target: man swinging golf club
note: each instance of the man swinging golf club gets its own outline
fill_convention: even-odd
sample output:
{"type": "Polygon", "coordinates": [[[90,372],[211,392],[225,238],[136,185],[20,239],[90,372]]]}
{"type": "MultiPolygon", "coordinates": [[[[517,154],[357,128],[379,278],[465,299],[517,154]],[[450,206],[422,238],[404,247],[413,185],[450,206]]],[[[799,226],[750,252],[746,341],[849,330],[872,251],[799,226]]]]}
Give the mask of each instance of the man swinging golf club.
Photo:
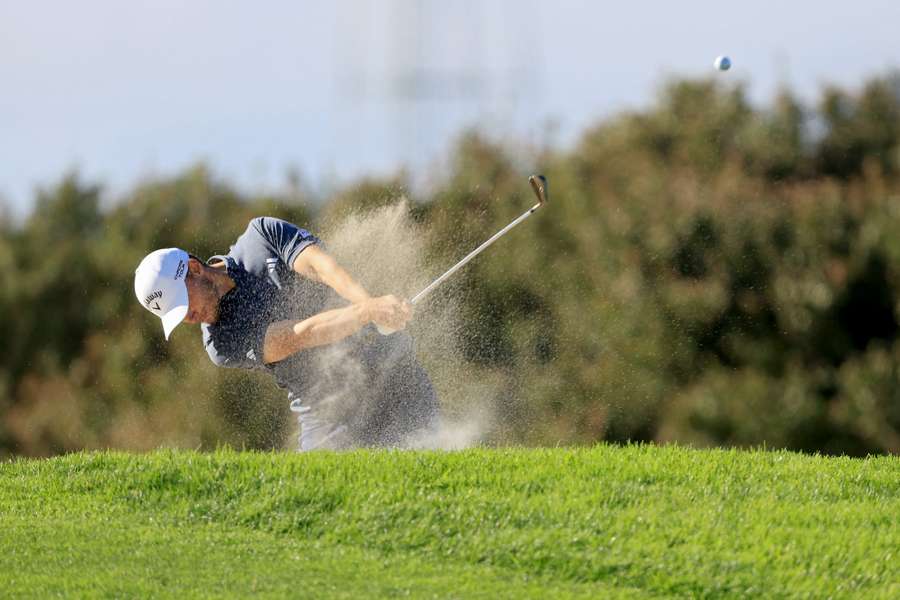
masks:
{"type": "Polygon", "coordinates": [[[539,174],[528,179],[539,202],[495,234],[407,302],[390,295],[373,298],[320,247],[318,238],[292,224],[272,217],[255,218],[226,255],[215,256],[205,263],[177,248],[157,250],[145,257],[135,272],[135,292],[140,303],[162,319],[166,339],[180,322],[201,323],[204,343],[211,360],[219,366],[270,370],[279,385],[288,390],[292,410],[300,414],[300,450],[397,445],[413,436],[423,436],[435,431],[439,406],[427,374],[415,359],[410,336],[395,331],[405,328],[414,305],[497,240],[545,204],[547,197],[547,181],[539,174]],[[336,294],[350,304],[331,309],[336,294]],[[373,327],[385,336],[373,335],[373,327]]]}
{"type": "Polygon", "coordinates": [[[425,436],[436,427],[438,412],[437,398],[425,371],[415,358],[411,337],[402,332],[391,335],[375,335],[375,325],[384,331],[403,329],[412,315],[411,304],[392,296],[372,297],[323,249],[317,237],[290,223],[270,216],[253,219],[226,255],[213,256],[206,263],[178,248],[159,249],[143,258],[135,273],[135,294],[143,306],[161,318],[166,339],[180,322],[200,323],[206,350],[216,366],[267,370],[280,386],[287,389],[292,411],[298,413],[301,427],[300,450],[400,445],[413,436],[425,436]]]}

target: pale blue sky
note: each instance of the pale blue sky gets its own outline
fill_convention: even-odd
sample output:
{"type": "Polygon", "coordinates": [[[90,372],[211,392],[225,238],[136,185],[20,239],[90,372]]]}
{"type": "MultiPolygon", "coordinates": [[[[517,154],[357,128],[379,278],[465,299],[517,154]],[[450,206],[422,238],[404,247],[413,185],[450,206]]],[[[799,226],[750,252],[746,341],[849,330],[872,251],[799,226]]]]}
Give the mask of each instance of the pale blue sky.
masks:
{"type": "Polygon", "coordinates": [[[527,145],[536,143],[550,120],[559,125],[554,143],[567,145],[583,127],[616,111],[648,103],[666,76],[718,76],[747,82],[754,101],[766,101],[781,81],[809,99],[827,82],[855,87],[868,77],[900,66],[900,3],[885,0],[710,2],[594,2],[571,0],[348,0],[341,2],[112,1],[90,0],[67,2],[0,0],[0,196],[20,213],[30,205],[35,186],[55,182],[68,168],[77,167],[88,179],[105,183],[111,199],[143,177],[170,174],[202,159],[217,173],[245,188],[279,189],[289,167],[296,167],[315,188],[369,173],[386,173],[403,163],[424,178],[454,135],[473,123],[527,145]],[[731,56],[735,67],[726,74],[714,74],[711,61],[722,52],[731,56]]]}

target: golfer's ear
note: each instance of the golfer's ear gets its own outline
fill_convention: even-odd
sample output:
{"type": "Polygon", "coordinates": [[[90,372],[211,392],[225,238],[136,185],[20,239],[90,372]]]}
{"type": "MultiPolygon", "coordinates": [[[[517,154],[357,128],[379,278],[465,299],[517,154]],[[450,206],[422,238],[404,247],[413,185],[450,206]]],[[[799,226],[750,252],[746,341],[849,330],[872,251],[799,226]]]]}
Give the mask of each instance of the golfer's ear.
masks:
{"type": "Polygon", "coordinates": [[[197,257],[190,256],[188,262],[188,269],[191,274],[195,275],[199,274],[202,270],[203,265],[197,257]]]}

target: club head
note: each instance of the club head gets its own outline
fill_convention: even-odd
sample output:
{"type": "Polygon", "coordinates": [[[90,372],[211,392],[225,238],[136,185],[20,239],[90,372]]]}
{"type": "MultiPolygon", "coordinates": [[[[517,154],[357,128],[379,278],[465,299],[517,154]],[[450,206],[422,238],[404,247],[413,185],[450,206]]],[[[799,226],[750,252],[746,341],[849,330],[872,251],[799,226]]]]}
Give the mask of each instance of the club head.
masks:
{"type": "Polygon", "coordinates": [[[548,200],[547,183],[546,178],[542,175],[530,175],[529,181],[540,205],[542,205],[548,200]]]}

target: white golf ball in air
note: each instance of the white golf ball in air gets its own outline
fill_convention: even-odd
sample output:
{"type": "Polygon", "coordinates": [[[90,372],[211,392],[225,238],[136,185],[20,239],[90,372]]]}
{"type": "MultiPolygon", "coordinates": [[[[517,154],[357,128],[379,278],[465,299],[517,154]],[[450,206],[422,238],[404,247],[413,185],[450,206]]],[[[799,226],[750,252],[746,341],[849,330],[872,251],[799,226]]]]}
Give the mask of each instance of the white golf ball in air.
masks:
{"type": "Polygon", "coordinates": [[[727,71],[731,66],[731,61],[729,57],[722,55],[724,56],[719,56],[715,59],[714,64],[715,68],[721,71],[727,71]]]}

